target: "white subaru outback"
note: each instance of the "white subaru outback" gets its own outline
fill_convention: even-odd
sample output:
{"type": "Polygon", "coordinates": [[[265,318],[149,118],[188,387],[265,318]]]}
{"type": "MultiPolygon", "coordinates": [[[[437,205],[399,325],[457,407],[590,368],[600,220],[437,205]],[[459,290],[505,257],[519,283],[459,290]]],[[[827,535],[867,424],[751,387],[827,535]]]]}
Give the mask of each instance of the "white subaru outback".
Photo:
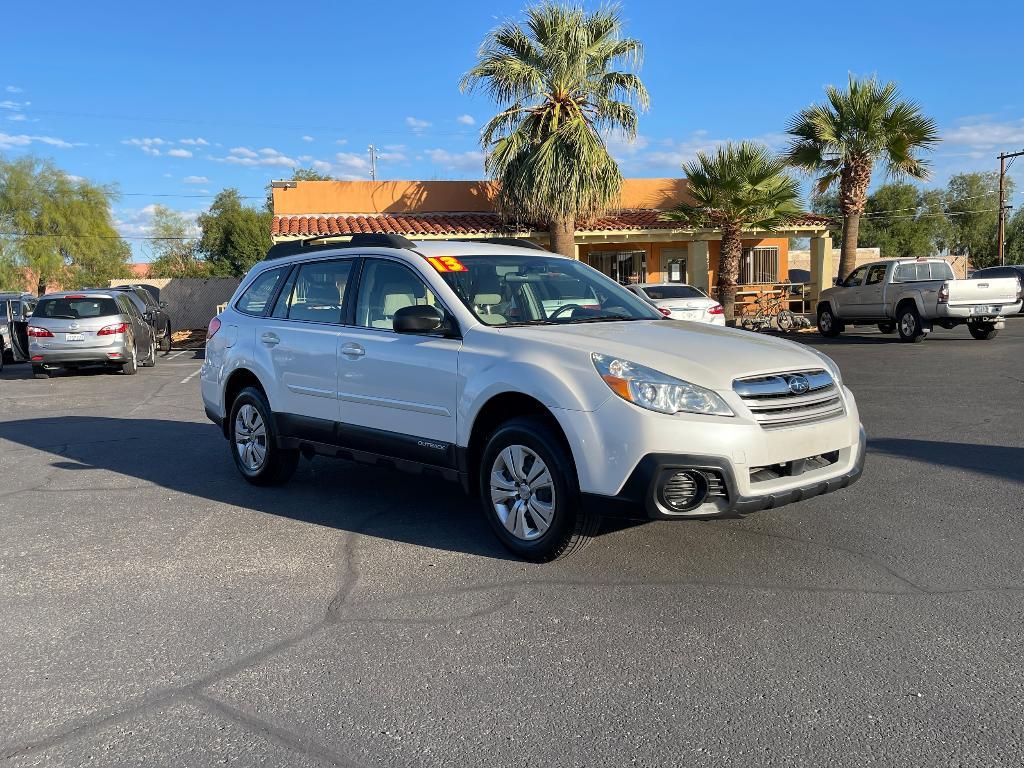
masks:
{"type": "Polygon", "coordinates": [[[739,330],[674,321],[603,274],[575,260],[508,242],[410,241],[395,235],[356,235],[348,242],[309,241],[277,245],[243,280],[226,310],[211,322],[201,380],[206,414],[223,429],[239,472],[252,484],[285,483],[301,456],[334,456],[457,480],[478,497],[497,536],[512,551],[529,560],[548,561],[577,549],[595,533],[603,516],[675,519],[743,514],[846,488],[862,474],[865,440],[854,399],[832,360],[808,347],[739,330]]]}

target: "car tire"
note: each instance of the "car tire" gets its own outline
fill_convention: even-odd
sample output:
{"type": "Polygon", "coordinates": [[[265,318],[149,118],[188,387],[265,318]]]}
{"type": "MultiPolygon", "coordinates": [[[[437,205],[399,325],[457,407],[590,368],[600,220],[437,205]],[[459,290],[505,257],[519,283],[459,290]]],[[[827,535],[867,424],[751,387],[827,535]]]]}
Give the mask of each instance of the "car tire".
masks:
{"type": "Polygon", "coordinates": [[[884,334],[893,334],[896,330],[896,325],[893,323],[880,323],[876,326],[880,332],[884,334]]]}
{"type": "Polygon", "coordinates": [[[157,341],[151,338],[149,355],[141,361],[142,367],[151,368],[157,366],[157,341]]]}
{"type": "Polygon", "coordinates": [[[583,548],[596,533],[600,523],[600,516],[584,504],[579,488],[576,470],[568,450],[553,429],[542,419],[535,417],[514,418],[499,427],[490,437],[482,453],[479,468],[479,487],[483,509],[488,522],[503,545],[519,557],[535,562],[548,562],[571,554],[583,548]]]}
{"type": "Polygon", "coordinates": [[[968,328],[972,337],[977,340],[990,340],[996,337],[999,332],[993,323],[968,323],[968,328]]]}
{"type": "Polygon", "coordinates": [[[924,340],[925,336],[922,328],[919,314],[916,308],[913,304],[906,304],[897,311],[897,328],[901,341],[908,343],[918,343],[924,340]]]}
{"type": "Polygon", "coordinates": [[[39,379],[46,379],[50,378],[50,374],[44,366],[38,365],[33,365],[32,368],[34,378],[39,379]]]}
{"type": "Polygon", "coordinates": [[[130,351],[129,359],[120,366],[120,373],[123,375],[130,376],[135,375],[138,371],[138,367],[137,352],[133,343],[129,345],[130,351]]]}
{"type": "Polygon", "coordinates": [[[170,325],[168,322],[165,326],[162,334],[159,339],[159,343],[160,351],[165,355],[170,353],[172,345],[172,334],[170,325]]]}
{"type": "Polygon", "coordinates": [[[839,319],[835,316],[829,305],[825,305],[819,308],[817,318],[817,325],[819,333],[824,337],[829,338],[836,338],[843,330],[843,326],[839,319]]]}
{"type": "Polygon", "coordinates": [[[235,465],[246,481],[257,486],[274,486],[286,483],[295,472],[300,456],[298,450],[288,450],[278,447],[276,429],[272,411],[263,393],[255,387],[247,387],[235,398],[229,415],[228,430],[229,445],[235,465]]]}

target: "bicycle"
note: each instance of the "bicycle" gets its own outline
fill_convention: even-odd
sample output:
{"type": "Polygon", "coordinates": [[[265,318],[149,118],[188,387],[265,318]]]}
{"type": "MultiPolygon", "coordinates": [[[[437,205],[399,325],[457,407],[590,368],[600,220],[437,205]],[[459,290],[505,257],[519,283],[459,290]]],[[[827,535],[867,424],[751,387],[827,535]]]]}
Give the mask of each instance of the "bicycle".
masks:
{"type": "Polygon", "coordinates": [[[810,327],[810,322],[804,317],[796,314],[788,308],[789,298],[785,291],[772,290],[760,293],[752,304],[745,304],[739,323],[742,328],[756,332],[767,329],[780,331],[786,333],[797,329],[810,327]]]}

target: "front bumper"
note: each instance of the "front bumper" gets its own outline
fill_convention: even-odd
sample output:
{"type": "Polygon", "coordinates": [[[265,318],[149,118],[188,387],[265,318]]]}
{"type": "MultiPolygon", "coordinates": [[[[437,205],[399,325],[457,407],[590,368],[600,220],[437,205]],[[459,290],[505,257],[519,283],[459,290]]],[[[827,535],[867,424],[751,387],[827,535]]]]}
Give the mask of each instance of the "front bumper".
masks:
{"type": "Polygon", "coordinates": [[[743,495],[736,477],[733,465],[727,458],[718,456],[671,454],[649,454],[641,460],[620,493],[610,496],[584,492],[584,503],[603,516],[632,519],[663,519],[708,518],[741,515],[782,506],[849,487],[860,479],[865,461],[866,443],[865,433],[861,427],[859,441],[851,466],[838,475],[809,478],[807,483],[759,494],[743,495]],[[669,511],[658,499],[658,485],[664,474],[681,469],[696,469],[716,473],[721,477],[725,488],[725,497],[719,500],[716,510],[710,513],[692,514],[680,514],[669,511]]]}

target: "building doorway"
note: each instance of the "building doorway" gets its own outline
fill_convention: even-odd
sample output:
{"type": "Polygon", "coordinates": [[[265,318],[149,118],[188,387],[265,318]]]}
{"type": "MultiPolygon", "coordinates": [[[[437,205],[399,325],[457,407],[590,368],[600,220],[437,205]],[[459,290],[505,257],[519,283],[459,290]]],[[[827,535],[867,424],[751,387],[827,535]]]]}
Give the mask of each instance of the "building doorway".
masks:
{"type": "Polygon", "coordinates": [[[588,261],[590,265],[623,285],[647,282],[647,274],[646,251],[596,251],[590,253],[588,261]]]}
{"type": "Polygon", "coordinates": [[[687,264],[688,248],[664,248],[661,252],[661,258],[663,267],[664,275],[663,279],[667,282],[674,283],[687,283],[687,264]]]}

